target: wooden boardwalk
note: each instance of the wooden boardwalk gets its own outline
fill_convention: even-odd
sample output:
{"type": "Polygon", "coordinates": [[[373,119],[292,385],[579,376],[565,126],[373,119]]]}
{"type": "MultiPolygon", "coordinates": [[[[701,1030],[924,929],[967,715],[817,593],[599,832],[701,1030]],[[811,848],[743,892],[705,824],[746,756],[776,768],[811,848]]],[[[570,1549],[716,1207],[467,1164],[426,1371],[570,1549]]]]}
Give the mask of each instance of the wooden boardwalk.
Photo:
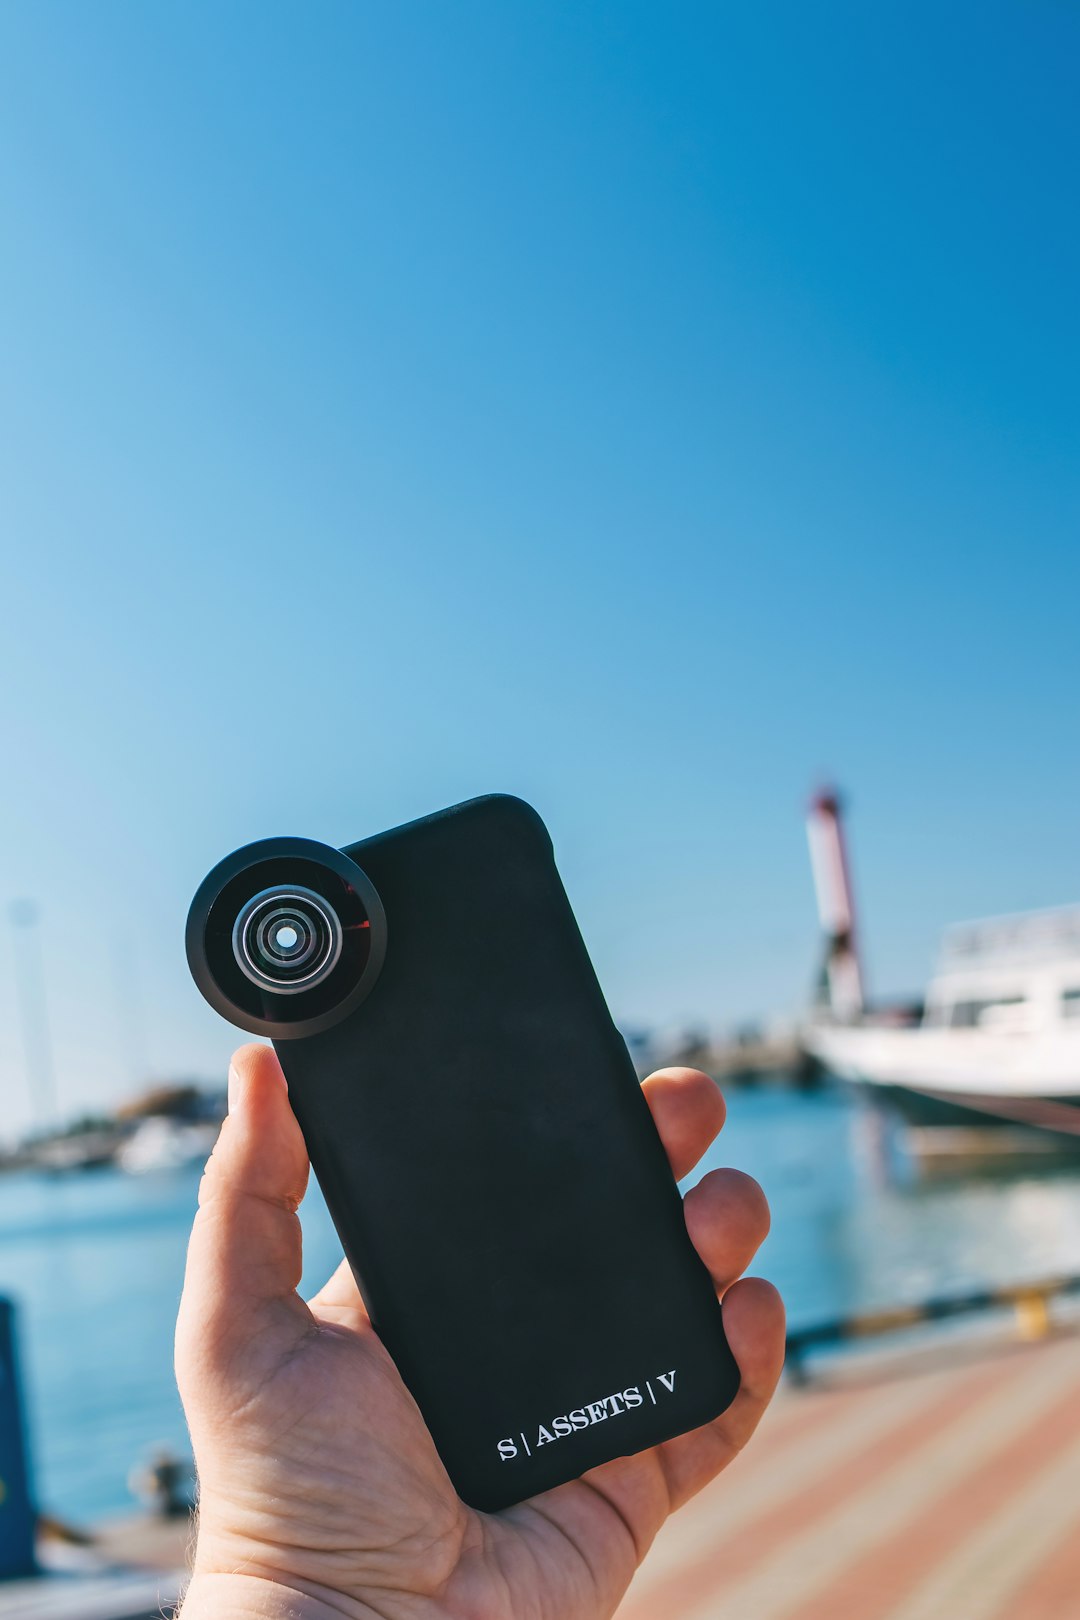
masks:
{"type": "Polygon", "coordinates": [[[618,1620],[1080,1620],[1080,1337],[1069,1335],[1032,1345],[1000,1347],[939,1365],[838,1386],[783,1389],[750,1447],[731,1468],[665,1527],[618,1612],[618,1620]]]}

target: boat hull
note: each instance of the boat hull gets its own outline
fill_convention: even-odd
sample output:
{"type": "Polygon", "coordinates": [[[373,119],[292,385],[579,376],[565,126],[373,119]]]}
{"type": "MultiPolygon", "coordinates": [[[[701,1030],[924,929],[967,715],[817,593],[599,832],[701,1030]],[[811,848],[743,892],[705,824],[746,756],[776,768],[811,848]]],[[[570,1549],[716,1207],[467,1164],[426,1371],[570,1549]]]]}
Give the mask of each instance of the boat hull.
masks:
{"type": "Polygon", "coordinates": [[[983,1033],[865,1026],[814,1026],[804,1033],[804,1048],[825,1070],[871,1091],[916,1125],[1022,1125],[1074,1137],[1080,1142],[1080,1029],[1070,1029],[1066,1036],[1049,1040],[1040,1038],[990,1039],[983,1033]]]}
{"type": "Polygon", "coordinates": [[[1014,1100],[982,1094],[963,1101],[956,1096],[922,1091],[896,1084],[880,1084],[855,1081],[856,1085],[871,1093],[910,1124],[919,1127],[1013,1127],[1026,1125],[1074,1137],[1080,1151],[1080,1090],[1075,1096],[1047,1098],[1032,1097],[1020,1099],[1019,1110],[1014,1107],[1014,1100]],[[1061,1128],[1073,1122],[1053,1112],[1051,1116],[1060,1126],[1042,1122],[1043,1109],[1055,1110],[1059,1105],[1075,1110],[1077,1132],[1061,1128]]]}

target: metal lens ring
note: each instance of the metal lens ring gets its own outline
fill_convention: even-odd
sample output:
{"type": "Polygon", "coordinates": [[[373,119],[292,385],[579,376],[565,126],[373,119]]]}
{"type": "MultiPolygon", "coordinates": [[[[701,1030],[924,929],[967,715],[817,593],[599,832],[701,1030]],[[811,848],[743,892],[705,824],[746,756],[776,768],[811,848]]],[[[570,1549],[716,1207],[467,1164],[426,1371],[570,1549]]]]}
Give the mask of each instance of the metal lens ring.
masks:
{"type": "Polygon", "coordinates": [[[327,979],[342,953],[343,928],[335,910],[324,897],[301,885],[286,885],[263,890],[252,897],[239,912],[232,930],[233,955],[246,977],[259,988],[279,994],[292,994],[307,990],[327,979]]]}

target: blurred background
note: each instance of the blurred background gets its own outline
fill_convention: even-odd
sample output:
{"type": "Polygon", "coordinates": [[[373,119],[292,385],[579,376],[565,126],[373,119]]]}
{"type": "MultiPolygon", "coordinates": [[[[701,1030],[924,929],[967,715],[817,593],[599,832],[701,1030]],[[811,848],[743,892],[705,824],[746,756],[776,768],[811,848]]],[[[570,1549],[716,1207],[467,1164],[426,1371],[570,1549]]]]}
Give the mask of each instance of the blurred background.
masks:
{"type": "MultiPolygon", "coordinates": [[[[791,1479],[802,1414],[851,1440],[812,1525],[796,1488],[747,1458],[762,1563],[725,1582],[703,1551],[753,1510],[709,1495],[692,1555],[661,1554],[643,1613],[790,1620],[829,1615],[1064,1618],[1080,1502],[1080,1435],[1066,1425],[1037,1445],[1036,1424],[1080,1409],[1080,1386],[1056,1365],[1080,1262],[1080,948],[1075,605],[1080,594],[1079,15],[1057,0],[976,5],[461,5],[10,3],[0,9],[0,611],[3,635],[0,937],[0,1290],[14,1301],[32,1472],[25,1500],[49,1516],[69,1584],[105,1578],[75,1533],[96,1535],[114,1564],[172,1567],[135,1511],[131,1480],[152,1497],[167,1456],[181,1497],[189,1452],[171,1374],[171,1335],[188,1228],[236,1034],[199,999],[183,960],[185,909],[204,872],[234,846],[284,832],[342,844],[483,791],[520,793],[543,814],[601,981],[641,1070],[675,1058],[705,1065],[729,1090],[730,1124],[713,1157],[759,1176],[775,1210],[760,1268],[784,1289],[804,1391],[791,1390],[771,1446],[791,1479]],[[975,1452],[958,1428],[949,1460],[859,1453],[868,1411],[910,1425],[902,1399],[963,1405],[940,1364],[977,1339],[985,1400],[1028,1459],[975,1452]],[[888,1561],[918,1510],[942,1515],[946,1495],[960,1515],[916,1569],[888,1561]],[[849,1339],[900,1320],[867,1357],[888,1394],[857,1381],[849,1339]],[[824,1570],[799,1555],[810,1533],[844,1553],[824,1570]],[[1017,1326],[1036,1349],[1005,1352],[1017,1326]],[[842,1516],[876,1490],[858,1526],[842,1516]]],[[[337,1241],[315,1191],[304,1206],[307,1283],[334,1266],[337,1241]]],[[[11,1570],[26,1557],[7,1494],[11,1570]]],[[[23,1452],[12,1439],[0,1472],[14,1480],[23,1452]]],[[[102,1615],[143,1613],[130,1592],[102,1615]]]]}

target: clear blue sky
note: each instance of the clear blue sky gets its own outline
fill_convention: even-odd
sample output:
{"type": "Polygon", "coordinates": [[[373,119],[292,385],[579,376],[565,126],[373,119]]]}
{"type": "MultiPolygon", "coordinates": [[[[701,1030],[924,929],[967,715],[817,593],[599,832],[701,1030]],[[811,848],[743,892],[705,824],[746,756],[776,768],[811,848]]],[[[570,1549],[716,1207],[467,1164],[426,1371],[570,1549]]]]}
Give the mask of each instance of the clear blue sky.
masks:
{"type": "MultiPolygon", "coordinates": [[[[0,896],[39,899],[63,1109],[130,1091],[138,1073],[220,1075],[234,1039],[189,985],[180,940],[189,895],[209,865],[236,844],[281,831],[343,842],[480,791],[515,790],[542,809],[614,1011],[627,1024],[696,1017],[720,1025],[801,1002],[817,945],[801,813],[811,786],[833,776],[852,792],[854,856],[876,990],[918,988],[942,924],[964,916],[1080,898],[1077,734],[1080,474],[1080,14],[1069,4],[564,4],[76,5],[24,0],[0,9],[0,517],[4,559],[0,896]]],[[[5,1121],[24,1117],[7,938],[1,939],[0,1041],[5,1121]]]]}

